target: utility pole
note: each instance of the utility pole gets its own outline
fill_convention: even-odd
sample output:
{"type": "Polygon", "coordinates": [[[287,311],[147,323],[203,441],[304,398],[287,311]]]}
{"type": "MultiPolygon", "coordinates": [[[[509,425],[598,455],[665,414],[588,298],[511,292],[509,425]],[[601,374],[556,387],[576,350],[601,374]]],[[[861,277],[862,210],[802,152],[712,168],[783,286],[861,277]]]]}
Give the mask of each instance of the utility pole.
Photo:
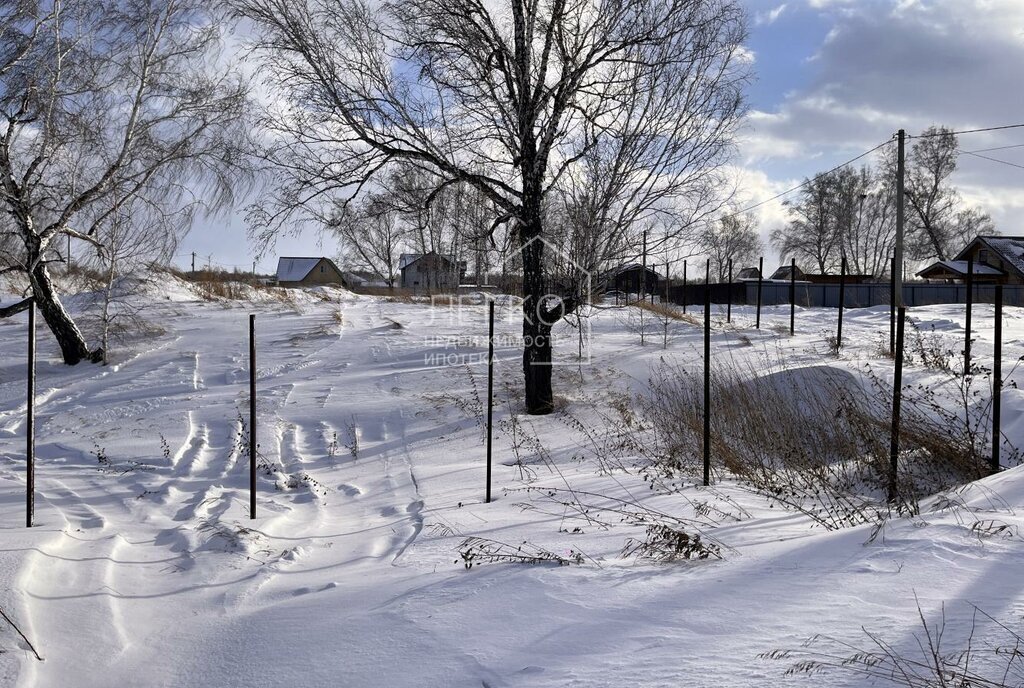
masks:
{"type": "Polygon", "coordinates": [[[194,276],[195,270],[195,265],[196,253],[194,250],[191,255],[192,259],[191,260],[191,271],[194,276]]]}
{"type": "Polygon", "coordinates": [[[902,290],[903,286],[903,268],[905,204],[905,130],[901,129],[897,132],[898,146],[897,167],[896,237],[894,253],[894,268],[893,282],[895,310],[904,307],[902,290]]]}

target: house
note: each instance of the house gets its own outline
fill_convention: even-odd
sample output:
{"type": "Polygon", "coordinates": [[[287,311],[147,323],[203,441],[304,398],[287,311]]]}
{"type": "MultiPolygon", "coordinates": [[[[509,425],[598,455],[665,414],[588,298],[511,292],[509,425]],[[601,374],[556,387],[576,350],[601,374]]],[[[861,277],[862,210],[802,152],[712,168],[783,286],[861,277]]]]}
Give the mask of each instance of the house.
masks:
{"type": "Polygon", "coordinates": [[[806,281],[806,275],[797,265],[781,265],[768,279],[768,281],[789,281],[794,278],[797,281],[806,281]]]}
{"type": "Polygon", "coordinates": [[[324,257],[279,257],[276,277],[278,286],[285,287],[308,287],[324,285],[332,285],[349,286],[342,273],[331,259],[324,257]]]}
{"type": "Polygon", "coordinates": [[[969,270],[969,261],[973,259],[973,280],[981,283],[1024,284],[1024,237],[1009,237],[989,235],[980,235],[966,245],[953,259],[938,261],[918,272],[917,276],[931,280],[954,281],[965,281],[969,270]]]}
{"type": "Polygon", "coordinates": [[[443,255],[432,251],[426,254],[401,254],[399,261],[399,267],[401,274],[401,288],[415,292],[456,292],[467,267],[466,261],[457,261],[453,255],[443,255]]]}
{"type": "MultiPolygon", "coordinates": [[[[838,284],[841,279],[848,285],[866,283],[874,280],[874,276],[869,274],[848,274],[844,276],[834,273],[807,273],[801,270],[799,266],[795,266],[795,281],[819,284],[838,284]]],[[[769,281],[790,281],[794,265],[782,265],[770,276],[769,281]]],[[[756,268],[747,268],[754,271],[754,279],[756,279],[756,268]]]]}
{"type": "Polygon", "coordinates": [[[614,289],[626,293],[633,293],[638,294],[642,293],[653,294],[660,293],[659,285],[663,283],[662,278],[654,269],[638,264],[629,264],[614,269],[604,277],[605,291],[614,289]]]}
{"type": "Polygon", "coordinates": [[[735,281],[740,282],[757,281],[760,277],[760,270],[756,267],[747,267],[740,270],[735,277],[735,281]]]}

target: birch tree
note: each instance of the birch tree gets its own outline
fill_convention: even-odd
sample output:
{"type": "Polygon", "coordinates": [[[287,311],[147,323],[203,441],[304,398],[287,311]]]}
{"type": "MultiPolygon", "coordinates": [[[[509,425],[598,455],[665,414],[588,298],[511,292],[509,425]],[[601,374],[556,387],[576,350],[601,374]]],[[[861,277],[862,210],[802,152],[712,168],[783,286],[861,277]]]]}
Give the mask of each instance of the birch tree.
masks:
{"type": "Polygon", "coordinates": [[[213,67],[220,32],[202,0],[24,0],[0,5],[0,208],[16,249],[4,258],[3,270],[25,274],[31,286],[31,293],[67,364],[103,359],[101,350],[90,350],[82,333],[62,303],[48,268],[58,240],[69,235],[102,251],[106,249],[99,229],[122,209],[140,198],[174,212],[183,204],[192,206],[203,200],[209,207],[228,203],[240,168],[230,152],[242,134],[245,85],[228,70],[213,67]]]}
{"type": "Polygon", "coordinates": [[[703,238],[702,245],[711,260],[712,267],[718,274],[718,281],[725,282],[728,276],[728,266],[731,262],[737,271],[758,257],[762,249],[761,242],[756,229],[756,218],[749,214],[738,215],[731,214],[724,217],[717,223],[710,225],[703,238]]]}

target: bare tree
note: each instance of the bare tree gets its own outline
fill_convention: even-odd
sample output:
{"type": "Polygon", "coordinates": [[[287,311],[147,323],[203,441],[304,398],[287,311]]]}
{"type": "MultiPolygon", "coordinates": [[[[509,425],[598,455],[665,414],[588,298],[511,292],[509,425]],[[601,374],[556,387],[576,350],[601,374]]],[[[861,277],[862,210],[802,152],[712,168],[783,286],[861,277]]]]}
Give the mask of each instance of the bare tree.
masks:
{"type": "MultiPolygon", "coordinates": [[[[435,174],[403,160],[394,165],[386,183],[386,195],[392,207],[396,208],[408,224],[407,234],[410,246],[421,254],[436,253],[453,259],[444,263],[452,273],[458,272],[464,245],[471,231],[464,225],[468,215],[466,187],[461,183],[444,184],[435,174]]],[[[460,274],[446,274],[440,270],[431,270],[426,274],[427,283],[423,286],[432,291],[457,281],[460,274]]]]}
{"type": "Polygon", "coordinates": [[[952,246],[965,246],[975,237],[979,235],[994,235],[999,233],[989,215],[977,207],[966,207],[958,210],[952,219],[950,235],[952,246]]]}
{"type": "Polygon", "coordinates": [[[738,215],[733,214],[724,216],[719,222],[710,225],[702,238],[703,249],[711,259],[712,267],[718,273],[719,281],[723,282],[727,279],[728,265],[731,261],[734,266],[741,267],[744,262],[750,262],[759,256],[762,249],[761,242],[756,229],[756,218],[749,214],[738,215]]]}
{"type": "Polygon", "coordinates": [[[341,206],[329,226],[337,236],[340,244],[355,267],[370,271],[386,282],[388,287],[394,287],[399,271],[399,262],[407,232],[395,207],[382,195],[374,195],[367,198],[360,206],[341,206]]]}
{"type": "Polygon", "coordinates": [[[888,147],[880,156],[877,169],[866,165],[853,175],[847,188],[847,199],[845,203],[849,209],[849,215],[843,235],[843,256],[847,258],[850,272],[880,277],[889,273],[895,244],[896,231],[895,222],[896,200],[896,147],[888,147]]]}
{"type": "Polygon", "coordinates": [[[603,148],[607,183],[593,189],[608,220],[599,227],[617,229],[635,218],[699,206],[714,187],[714,173],[725,160],[740,116],[747,65],[739,51],[745,35],[744,13],[735,0],[609,0],[593,2],[500,0],[396,0],[373,4],[360,0],[228,0],[240,15],[253,21],[268,72],[290,103],[268,113],[267,125],[274,142],[261,155],[290,178],[270,202],[251,214],[256,235],[268,240],[298,213],[319,220],[334,194],[355,195],[364,184],[397,160],[406,160],[432,173],[435,187],[425,200],[427,207],[443,189],[459,184],[473,186],[493,204],[497,216],[489,229],[511,222],[523,266],[524,364],[526,407],[531,414],[552,411],[550,327],[576,306],[578,298],[549,298],[544,268],[546,194],[563,184],[591,186],[605,178],[581,172],[585,156],[603,148]]]}
{"type": "Polygon", "coordinates": [[[810,261],[824,274],[837,258],[841,244],[841,235],[837,228],[834,215],[834,195],[837,181],[832,173],[823,173],[805,181],[798,201],[784,201],[792,218],[787,227],[773,230],[771,240],[783,259],[787,257],[810,261]]]}
{"type": "Polygon", "coordinates": [[[959,200],[959,196],[948,180],[957,167],[958,143],[956,135],[948,128],[932,126],[925,130],[915,143],[909,154],[906,177],[906,194],[915,221],[911,221],[908,236],[908,252],[913,258],[923,259],[933,257],[943,261],[949,256],[952,246],[953,222],[959,200]]]}
{"type": "Polygon", "coordinates": [[[60,301],[48,268],[58,238],[66,234],[104,250],[100,227],[135,199],[172,208],[180,203],[193,207],[200,196],[214,206],[230,201],[236,162],[229,152],[240,135],[245,89],[232,72],[211,67],[220,29],[199,0],[64,0],[60,2],[24,0],[0,6],[0,194],[5,222],[15,236],[15,254],[7,256],[5,268],[27,275],[35,301],[59,344],[65,363],[102,359],[102,352],[89,350],[82,333],[60,301]]]}
{"type": "Polygon", "coordinates": [[[98,335],[103,364],[108,362],[111,341],[126,337],[132,333],[153,331],[153,326],[144,319],[145,300],[143,296],[146,286],[154,281],[153,269],[155,265],[166,264],[177,250],[190,210],[186,207],[173,214],[161,206],[148,205],[141,196],[110,214],[98,209],[106,217],[97,227],[95,236],[104,248],[85,258],[84,264],[101,276],[100,288],[96,293],[98,335]]]}

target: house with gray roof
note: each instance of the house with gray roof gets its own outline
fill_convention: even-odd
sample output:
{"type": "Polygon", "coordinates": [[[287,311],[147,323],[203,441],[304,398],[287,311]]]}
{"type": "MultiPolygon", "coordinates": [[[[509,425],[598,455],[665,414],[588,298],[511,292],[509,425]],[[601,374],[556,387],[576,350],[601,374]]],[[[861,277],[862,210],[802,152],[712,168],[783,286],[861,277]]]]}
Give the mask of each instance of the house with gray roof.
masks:
{"type": "Polygon", "coordinates": [[[282,287],[306,287],[330,285],[350,287],[342,273],[331,259],[324,257],[280,257],[276,274],[277,284],[282,287]]]}
{"type": "Polygon", "coordinates": [[[1024,284],[1024,237],[1013,237],[989,235],[980,235],[966,245],[953,259],[938,261],[918,272],[917,276],[931,280],[956,281],[965,281],[969,270],[969,263],[973,260],[973,280],[980,283],[1024,284]]]}
{"type": "Polygon", "coordinates": [[[466,262],[457,260],[454,255],[444,255],[432,251],[426,254],[402,254],[398,262],[401,275],[401,288],[417,293],[455,293],[466,270],[466,262]]]}

